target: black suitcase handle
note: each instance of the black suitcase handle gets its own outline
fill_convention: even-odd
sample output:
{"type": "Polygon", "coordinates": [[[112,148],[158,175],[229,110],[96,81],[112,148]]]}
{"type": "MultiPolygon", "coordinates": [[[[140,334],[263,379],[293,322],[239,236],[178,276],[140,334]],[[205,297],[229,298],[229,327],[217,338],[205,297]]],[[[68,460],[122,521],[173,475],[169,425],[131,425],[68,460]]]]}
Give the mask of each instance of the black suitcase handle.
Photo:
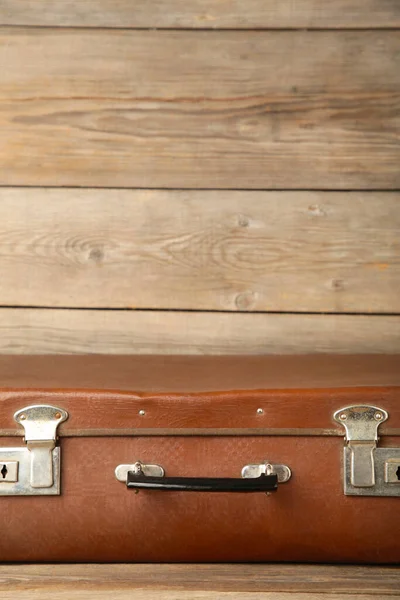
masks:
{"type": "Polygon", "coordinates": [[[262,473],[259,477],[251,478],[216,478],[194,477],[163,477],[147,476],[142,472],[136,473],[130,470],[127,475],[127,487],[136,491],[143,490],[175,491],[198,492],[231,492],[238,493],[261,492],[272,492],[277,491],[278,485],[278,478],[276,474],[267,475],[262,473]]]}

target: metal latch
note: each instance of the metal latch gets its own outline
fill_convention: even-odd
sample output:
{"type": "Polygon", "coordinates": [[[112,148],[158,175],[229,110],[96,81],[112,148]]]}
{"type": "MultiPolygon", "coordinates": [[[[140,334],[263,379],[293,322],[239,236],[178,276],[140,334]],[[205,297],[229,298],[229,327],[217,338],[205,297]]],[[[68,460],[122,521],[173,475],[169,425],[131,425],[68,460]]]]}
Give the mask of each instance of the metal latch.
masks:
{"type": "Polygon", "coordinates": [[[14,416],[15,421],[23,427],[25,432],[24,439],[26,443],[26,447],[6,448],[0,449],[0,495],[58,495],[60,491],[60,448],[56,446],[57,432],[57,426],[68,418],[68,414],[65,410],[49,405],[33,405],[17,411],[14,416]]]}
{"type": "Polygon", "coordinates": [[[344,449],[344,494],[349,495],[386,496],[400,496],[400,448],[378,448],[378,431],[380,424],[386,421],[390,415],[384,409],[366,405],[345,407],[334,413],[334,419],[345,427],[346,433],[346,445],[344,449]]]}

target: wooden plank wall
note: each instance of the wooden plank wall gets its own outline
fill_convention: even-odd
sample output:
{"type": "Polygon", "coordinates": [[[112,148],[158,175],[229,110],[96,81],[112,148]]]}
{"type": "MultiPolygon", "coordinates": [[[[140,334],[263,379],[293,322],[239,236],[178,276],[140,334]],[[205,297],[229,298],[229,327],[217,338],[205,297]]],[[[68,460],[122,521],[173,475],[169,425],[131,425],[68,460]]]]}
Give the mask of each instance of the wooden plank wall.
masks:
{"type": "Polygon", "coordinates": [[[62,565],[50,564],[0,565],[0,590],[2,600],[114,600],[188,600],[286,600],[399,600],[400,569],[394,567],[334,565],[285,565],[275,564],[198,565],[168,564],[81,565],[77,564],[62,565]]]}
{"type": "Polygon", "coordinates": [[[131,353],[187,353],[400,352],[400,0],[245,0],[154,0],[150,3],[137,0],[2,0],[0,7],[0,353],[94,352],[131,353]]]}

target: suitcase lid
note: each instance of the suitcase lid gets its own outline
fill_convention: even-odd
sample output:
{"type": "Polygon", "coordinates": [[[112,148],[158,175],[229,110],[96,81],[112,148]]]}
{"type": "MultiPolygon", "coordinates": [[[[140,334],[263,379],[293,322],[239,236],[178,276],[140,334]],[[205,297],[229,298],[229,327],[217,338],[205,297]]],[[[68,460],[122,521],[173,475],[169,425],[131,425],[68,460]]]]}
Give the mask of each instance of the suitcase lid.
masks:
{"type": "Polygon", "coordinates": [[[62,436],[131,435],[343,435],[343,427],[332,418],[337,410],[350,405],[373,405],[388,411],[390,418],[380,427],[380,434],[400,435],[400,355],[319,355],[294,356],[109,356],[101,355],[79,356],[0,356],[0,435],[23,435],[13,418],[14,412],[28,405],[45,403],[62,407],[69,412],[69,419],[60,425],[58,433],[62,436]]]}

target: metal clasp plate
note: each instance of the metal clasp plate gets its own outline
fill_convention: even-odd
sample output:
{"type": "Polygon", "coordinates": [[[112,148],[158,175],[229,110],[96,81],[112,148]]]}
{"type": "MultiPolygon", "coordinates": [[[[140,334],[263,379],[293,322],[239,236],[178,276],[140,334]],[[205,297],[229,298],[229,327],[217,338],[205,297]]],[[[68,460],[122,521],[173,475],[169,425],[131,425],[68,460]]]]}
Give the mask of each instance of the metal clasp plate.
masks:
{"type": "Polygon", "coordinates": [[[25,432],[26,447],[4,448],[0,449],[0,495],[58,495],[60,491],[60,448],[56,446],[57,426],[68,418],[68,414],[65,410],[48,405],[33,405],[17,411],[14,416],[15,421],[23,427],[25,432]]]}
{"type": "Polygon", "coordinates": [[[334,420],[345,427],[346,435],[346,445],[344,449],[344,495],[389,496],[400,496],[400,481],[397,477],[397,465],[400,473],[400,448],[378,448],[378,432],[380,424],[386,421],[390,415],[383,409],[374,406],[363,405],[346,407],[334,413],[334,420]]]}

